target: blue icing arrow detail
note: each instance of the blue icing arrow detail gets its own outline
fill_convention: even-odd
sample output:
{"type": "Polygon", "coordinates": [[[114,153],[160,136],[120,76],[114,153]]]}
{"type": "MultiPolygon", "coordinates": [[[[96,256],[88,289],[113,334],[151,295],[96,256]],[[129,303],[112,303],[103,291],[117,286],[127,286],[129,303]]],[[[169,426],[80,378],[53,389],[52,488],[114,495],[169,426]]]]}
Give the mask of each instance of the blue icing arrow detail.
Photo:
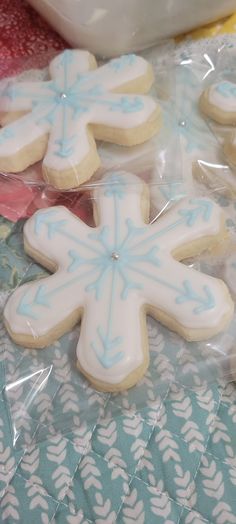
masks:
{"type": "Polygon", "coordinates": [[[67,224],[67,220],[61,220],[57,222],[49,222],[46,224],[48,228],[48,238],[51,239],[53,238],[56,233],[60,233],[63,227],[67,224]]]}
{"type": "Polygon", "coordinates": [[[37,317],[36,313],[32,311],[32,302],[30,302],[28,301],[29,289],[23,296],[20,301],[16,310],[19,315],[25,316],[36,320],[37,318],[37,317]]]}
{"type": "Polygon", "coordinates": [[[46,295],[47,293],[46,287],[44,285],[40,285],[37,291],[34,299],[34,303],[38,305],[47,306],[45,307],[50,307],[50,304],[46,295]]]}
{"type": "Polygon", "coordinates": [[[47,295],[46,287],[44,285],[40,285],[36,292],[34,297],[33,300],[29,300],[29,291],[26,291],[26,292],[21,299],[21,300],[17,308],[17,313],[31,318],[37,320],[38,316],[37,315],[32,309],[34,305],[44,306],[49,308],[50,304],[47,295]]]}
{"type": "Polygon", "coordinates": [[[40,213],[37,215],[36,213],[34,229],[36,235],[39,235],[42,229],[43,224],[47,227],[48,233],[48,239],[52,239],[56,233],[61,233],[63,228],[67,223],[67,220],[61,220],[54,222],[49,222],[48,219],[49,219],[57,213],[57,212],[56,208],[55,210],[50,210],[42,214],[40,213]]]}
{"type": "Polygon", "coordinates": [[[83,258],[74,250],[69,250],[68,253],[69,257],[73,260],[67,270],[69,273],[73,272],[78,269],[81,265],[87,262],[84,258],[83,258]]]}
{"type": "Polygon", "coordinates": [[[213,207],[213,206],[212,202],[205,200],[192,199],[190,202],[195,205],[196,203],[197,207],[194,209],[181,210],[180,209],[179,214],[185,218],[185,223],[190,227],[194,225],[199,218],[201,218],[205,221],[209,221],[213,207]]]}
{"type": "Polygon", "coordinates": [[[121,111],[124,113],[130,113],[137,112],[143,109],[144,105],[142,99],[137,96],[133,97],[127,96],[122,96],[119,101],[111,101],[109,104],[111,112],[112,111],[121,111]]]}
{"type": "Polygon", "coordinates": [[[118,336],[112,339],[111,339],[106,335],[103,332],[101,327],[97,327],[97,332],[99,339],[97,346],[95,343],[91,343],[91,346],[97,357],[100,363],[104,368],[108,369],[112,367],[116,364],[121,360],[122,360],[124,356],[124,352],[121,351],[112,355],[113,350],[117,348],[122,343],[123,339],[122,337],[118,336]]]}
{"type": "Polygon", "coordinates": [[[209,310],[215,307],[215,300],[208,286],[203,286],[203,297],[194,291],[190,282],[186,280],[183,283],[183,288],[180,295],[175,298],[176,304],[182,304],[191,301],[199,303],[199,306],[196,306],[193,310],[194,314],[198,314],[204,311],[209,310]]]}
{"type": "Polygon", "coordinates": [[[123,176],[118,174],[113,173],[113,175],[109,177],[109,181],[106,185],[106,188],[104,192],[104,195],[110,198],[111,197],[117,196],[119,199],[123,199],[125,195],[125,190],[126,182],[123,176]]]}
{"type": "Polygon", "coordinates": [[[40,212],[35,214],[35,218],[34,231],[36,235],[39,235],[42,229],[42,226],[48,224],[47,220],[53,216],[54,216],[57,214],[57,210],[56,209],[52,209],[45,212],[40,212]]]}
{"type": "MultiPolygon", "coordinates": [[[[57,155],[63,158],[65,158],[72,155],[74,151],[76,143],[77,143],[77,138],[74,134],[73,136],[69,138],[65,138],[65,136],[62,137],[64,138],[55,141],[55,144],[60,146],[59,147],[57,151],[57,155]]],[[[65,135],[65,130],[63,130],[63,135],[65,135]]]]}

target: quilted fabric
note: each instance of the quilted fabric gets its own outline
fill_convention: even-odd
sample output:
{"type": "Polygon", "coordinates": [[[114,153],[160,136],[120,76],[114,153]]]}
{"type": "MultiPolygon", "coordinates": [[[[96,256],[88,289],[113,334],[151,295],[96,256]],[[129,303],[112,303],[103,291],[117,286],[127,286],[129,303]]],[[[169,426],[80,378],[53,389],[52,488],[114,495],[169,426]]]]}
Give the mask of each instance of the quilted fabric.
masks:
{"type": "MultiPolygon", "coordinates": [[[[149,371],[139,385],[128,393],[111,396],[95,392],[73,367],[77,330],[64,337],[42,353],[15,347],[7,336],[4,327],[0,329],[2,360],[0,371],[2,390],[0,405],[0,521],[4,523],[66,524],[105,523],[165,523],[198,524],[207,522],[220,524],[236,522],[235,486],[236,482],[236,390],[234,384],[220,381],[208,385],[204,380],[199,382],[197,354],[190,352],[186,344],[178,345],[166,335],[166,330],[153,321],[149,321],[149,334],[151,363],[149,371]],[[25,448],[12,446],[12,429],[9,419],[9,407],[5,400],[4,382],[15,384],[8,396],[14,408],[20,410],[20,400],[29,398],[29,381],[25,390],[19,379],[27,375],[33,376],[41,361],[46,371],[53,363],[54,371],[47,384],[28,405],[29,418],[25,420],[21,435],[27,445],[38,428],[38,442],[25,448]],[[177,366],[181,367],[183,383],[172,381],[177,366]],[[146,394],[146,402],[139,402],[146,394]]],[[[1,217],[0,222],[1,253],[0,265],[1,299],[3,303],[10,290],[29,279],[43,276],[44,271],[24,255],[22,244],[22,222],[14,224],[1,217]]],[[[230,215],[232,228],[236,223],[236,206],[223,199],[223,205],[230,215]]]]}

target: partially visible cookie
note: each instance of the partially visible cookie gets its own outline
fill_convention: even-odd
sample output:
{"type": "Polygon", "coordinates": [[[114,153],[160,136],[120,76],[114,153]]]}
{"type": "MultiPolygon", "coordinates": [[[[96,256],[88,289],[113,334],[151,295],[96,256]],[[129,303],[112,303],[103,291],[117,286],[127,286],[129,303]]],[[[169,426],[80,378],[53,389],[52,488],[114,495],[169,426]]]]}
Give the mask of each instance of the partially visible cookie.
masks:
{"type": "MultiPolygon", "coordinates": [[[[216,122],[223,125],[236,125],[236,84],[229,81],[222,81],[207,88],[202,94],[199,101],[200,108],[203,113],[211,118],[216,122]]],[[[234,166],[236,165],[236,132],[232,131],[228,138],[225,139],[224,146],[224,152],[226,157],[230,164],[234,166]]]]}
{"type": "Polygon", "coordinates": [[[231,167],[227,164],[225,160],[221,160],[216,157],[215,161],[198,160],[194,162],[192,167],[193,173],[194,178],[201,183],[203,183],[208,186],[211,190],[219,192],[230,198],[236,198],[236,177],[231,167]]]}
{"type": "Polygon", "coordinates": [[[236,300],[236,251],[235,253],[231,255],[226,259],[224,269],[224,274],[223,276],[225,281],[229,288],[232,293],[233,296],[236,300]]]}
{"type": "Polygon", "coordinates": [[[205,90],[202,94],[199,101],[200,108],[202,112],[206,115],[210,117],[217,122],[224,125],[232,125],[236,124],[236,85],[231,82],[227,81],[223,81],[212,85],[205,90]]]}

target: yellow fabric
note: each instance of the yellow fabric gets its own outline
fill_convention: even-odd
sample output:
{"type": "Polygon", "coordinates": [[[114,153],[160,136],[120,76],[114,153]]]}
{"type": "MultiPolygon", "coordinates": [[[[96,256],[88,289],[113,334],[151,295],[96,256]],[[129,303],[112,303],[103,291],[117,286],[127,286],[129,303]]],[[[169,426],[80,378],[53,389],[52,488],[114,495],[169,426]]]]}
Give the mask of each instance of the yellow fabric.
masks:
{"type": "Polygon", "coordinates": [[[177,42],[186,38],[197,39],[210,37],[215,36],[219,34],[232,33],[236,33],[236,13],[235,13],[228,17],[213,23],[207,25],[192,31],[192,32],[188,33],[177,38],[177,42]]]}

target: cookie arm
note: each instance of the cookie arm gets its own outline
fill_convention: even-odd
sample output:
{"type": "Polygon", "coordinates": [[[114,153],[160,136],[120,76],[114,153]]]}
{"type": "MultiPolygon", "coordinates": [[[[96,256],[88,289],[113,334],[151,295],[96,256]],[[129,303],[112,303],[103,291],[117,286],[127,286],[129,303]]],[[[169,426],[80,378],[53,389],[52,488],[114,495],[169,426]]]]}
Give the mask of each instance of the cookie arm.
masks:
{"type": "Polygon", "coordinates": [[[4,319],[6,327],[13,340],[18,344],[25,346],[36,348],[41,348],[50,344],[72,328],[78,321],[81,315],[81,311],[83,296],[83,292],[72,293],[73,283],[71,278],[67,278],[67,282],[64,281],[63,276],[59,272],[42,280],[21,286],[12,294],[7,303],[4,312],[4,319]],[[66,289],[66,283],[68,284],[66,289]]]}
{"type": "Polygon", "coordinates": [[[7,125],[0,130],[0,170],[8,172],[19,172],[38,161],[43,157],[47,146],[47,135],[49,127],[46,121],[43,124],[39,123],[41,116],[41,112],[35,110],[34,112],[26,115],[7,125]]]}
{"type": "Polygon", "coordinates": [[[53,93],[51,89],[51,82],[50,81],[46,82],[10,82],[3,91],[0,100],[0,112],[9,112],[28,111],[32,110],[35,104],[44,102],[48,100],[49,94],[53,99],[53,93]]]}
{"type": "Polygon", "coordinates": [[[101,299],[93,292],[91,296],[92,286],[96,289],[97,282],[95,280],[90,286],[90,294],[88,295],[81,326],[80,337],[77,348],[78,368],[100,389],[111,391],[115,391],[134,385],[145,371],[148,365],[148,345],[145,313],[141,306],[141,302],[136,292],[125,298],[122,294],[122,286],[120,276],[115,268],[107,277],[103,290],[101,299]]]}
{"type": "Polygon", "coordinates": [[[73,261],[73,257],[71,253],[77,254],[83,260],[89,263],[89,257],[93,257],[97,254],[88,244],[86,240],[89,232],[94,231],[62,205],[37,211],[27,222],[24,227],[24,243],[27,253],[38,262],[53,272],[58,268],[63,269],[69,273],[73,273],[70,268],[73,261]]]}
{"type": "Polygon", "coordinates": [[[134,54],[124,55],[109,62],[92,73],[93,84],[96,85],[100,84],[104,85],[105,89],[109,91],[129,93],[144,93],[148,92],[153,82],[154,77],[151,65],[143,58],[134,54]]]}
{"type": "Polygon", "coordinates": [[[70,172],[74,173],[75,179],[78,175],[77,186],[81,183],[80,175],[81,163],[90,154],[97,156],[94,140],[87,126],[86,114],[78,113],[69,107],[63,107],[55,116],[55,122],[51,130],[48,142],[47,151],[43,161],[43,170],[46,178],[50,183],[54,173],[59,173],[58,178],[60,184],[60,172],[66,178],[64,174],[68,175],[70,172]]]}
{"type": "Polygon", "coordinates": [[[97,66],[95,58],[92,54],[87,51],[81,50],[66,50],[61,53],[52,60],[49,66],[49,72],[52,79],[55,79],[56,83],[59,88],[64,88],[67,84],[73,87],[73,83],[77,83],[84,80],[83,77],[89,71],[97,66]]]}
{"type": "Polygon", "coordinates": [[[152,227],[152,231],[148,238],[157,242],[164,242],[164,250],[173,254],[174,258],[181,260],[193,256],[198,255],[203,251],[213,246],[226,235],[225,222],[224,214],[221,208],[213,201],[207,198],[199,197],[193,198],[185,198],[172,207],[170,211],[159,218],[156,224],[154,223],[152,227]]]}
{"type": "Polygon", "coordinates": [[[96,139],[108,141],[122,145],[135,145],[142,143],[156,133],[161,124],[161,109],[154,99],[148,96],[134,95],[121,95],[108,93],[106,97],[100,99],[98,104],[94,106],[89,117],[94,133],[96,139]]]}
{"type": "Polygon", "coordinates": [[[168,327],[172,329],[188,340],[195,341],[208,339],[225,329],[231,320],[234,309],[234,305],[227,288],[223,281],[197,271],[181,263],[174,260],[170,257],[164,257],[163,266],[161,261],[158,273],[151,270],[147,271],[141,270],[144,276],[143,285],[146,283],[146,299],[150,313],[168,327]]]}

